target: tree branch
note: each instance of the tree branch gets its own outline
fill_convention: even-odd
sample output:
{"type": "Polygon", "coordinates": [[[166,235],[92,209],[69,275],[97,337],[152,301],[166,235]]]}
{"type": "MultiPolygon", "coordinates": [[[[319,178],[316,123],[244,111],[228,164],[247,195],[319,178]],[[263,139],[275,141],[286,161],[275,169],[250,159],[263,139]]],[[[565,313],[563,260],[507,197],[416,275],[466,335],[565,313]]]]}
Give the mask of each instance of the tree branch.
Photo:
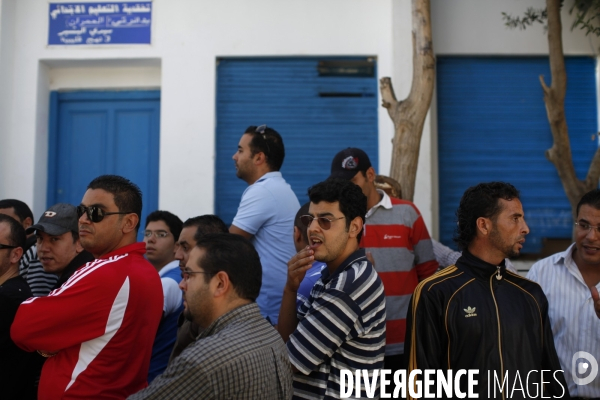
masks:
{"type": "Polygon", "coordinates": [[[382,106],[390,111],[390,109],[397,107],[398,102],[394,92],[390,77],[384,77],[380,79],[380,90],[382,97],[382,106]]]}
{"type": "Polygon", "coordinates": [[[598,148],[594,155],[589,168],[585,181],[585,186],[588,191],[598,186],[598,182],[600,178],[600,148],[598,148]]]}

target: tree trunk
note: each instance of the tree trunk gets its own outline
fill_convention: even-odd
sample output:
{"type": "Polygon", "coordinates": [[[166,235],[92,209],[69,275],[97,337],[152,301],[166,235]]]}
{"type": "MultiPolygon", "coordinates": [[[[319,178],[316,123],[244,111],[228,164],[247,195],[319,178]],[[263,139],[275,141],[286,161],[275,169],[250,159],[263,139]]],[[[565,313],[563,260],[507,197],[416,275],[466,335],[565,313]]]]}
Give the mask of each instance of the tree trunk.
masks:
{"type": "Polygon", "coordinates": [[[403,199],[413,201],[421,138],[425,119],[432,99],[435,76],[435,59],[433,53],[429,0],[412,0],[413,78],[409,95],[404,101],[397,101],[395,96],[390,77],[385,77],[380,80],[380,89],[382,97],[383,105],[387,110],[394,124],[395,130],[390,176],[401,183],[403,199]]]}
{"type": "Polygon", "coordinates": [[[572,209],[573,218],[576,219],[576,205],[585,193],[597,187],[600,176],[600,148],[596,151],[588,171],[585,181],[579,180],[576,175],[573,163],[568,130],[564,109],[564,103],[567,81],[562,43],[562,27],[560,13],[560,0],[547,0],[549,57],[551,73],[551,86],[549,87],[545,84],[543,76],[539,77],[543,89],[545,106],[553,138],[553,146],[546,151],[546,156],[555,166],[572,209]]]}

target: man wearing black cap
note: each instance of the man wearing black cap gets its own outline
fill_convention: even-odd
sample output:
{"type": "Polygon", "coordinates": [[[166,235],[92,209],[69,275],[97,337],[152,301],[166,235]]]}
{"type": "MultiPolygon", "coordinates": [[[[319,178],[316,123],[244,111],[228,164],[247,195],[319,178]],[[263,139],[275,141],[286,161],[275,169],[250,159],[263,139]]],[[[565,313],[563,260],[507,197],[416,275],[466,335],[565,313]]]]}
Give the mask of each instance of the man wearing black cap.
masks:
{"type": "Polygon", "coordinates": [[[40,218],[37,224],[33,225],[26,229],[26,234],[36,233],[38,257],[45,271],[49,273],[56,274],[59,278],[52,290],[57,289],[70,278],[77,269],[94,258],[91,253],[84,250],[80,243],[78,229],[78,217],[76,207],[65,203],[58,203],[49,208],[40,218]]]}
{"type": "Polygon", "coordinates": [[[365,224],[360,246],[370,252],[374,260],[374,265],[385,287],[386,299],[386,332],[385,368],[395,370],[404,368],[404,343],[407,311],[411,295],[419,282],[433,274],[439,267],[434,255],[430,237],[419,210],[412,202],[391,197],[382,190],[377,190],[374,183],[376,174],[368,156],[363,150],[356,148],[348,148],[339,152],[332,161],[330,178],[343,178],[351,181],[360,187],[367,198],[367,210],[365,224]]]}

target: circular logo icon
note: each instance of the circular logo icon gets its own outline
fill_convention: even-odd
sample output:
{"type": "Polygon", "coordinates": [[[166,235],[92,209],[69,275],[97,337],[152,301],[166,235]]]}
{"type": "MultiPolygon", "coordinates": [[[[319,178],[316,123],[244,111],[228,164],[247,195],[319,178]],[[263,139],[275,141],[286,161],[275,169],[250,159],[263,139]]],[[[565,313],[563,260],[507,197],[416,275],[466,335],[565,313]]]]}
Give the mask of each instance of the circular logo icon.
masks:
{"type": "Polygon", "coordinates": [[[597,360],[590,353],[583,351],[579,351],[573,355],[571,369],[573,381],[578,385],[586,385],[590,383],[595,379],[598,374],[598,369],[599,369],[597,360]],[[588,373],[589,370],[589,374],[584,378],[580,378],[580,376],[583,376],[588,373]]]}

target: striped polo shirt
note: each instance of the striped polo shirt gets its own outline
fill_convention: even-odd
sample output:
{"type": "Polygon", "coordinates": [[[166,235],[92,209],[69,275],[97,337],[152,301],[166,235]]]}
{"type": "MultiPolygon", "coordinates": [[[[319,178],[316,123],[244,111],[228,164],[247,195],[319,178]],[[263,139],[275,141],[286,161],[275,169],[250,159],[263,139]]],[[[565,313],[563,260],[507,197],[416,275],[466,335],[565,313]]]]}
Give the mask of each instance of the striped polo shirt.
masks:
{"type": "Polygon", "coordinates": [[[363,235],[361,239],[361,247],[372,253],[377,271],[384,285],[386,298],[387,326],[387,343],[385,352],[387,356],[404,353],[404,345],[406,326],[406,317],[411,296],[418,283],[422,280],[430,276],[439,268],[434,255],[431,239],[420,212],[412,202],[398,199],[388,196],[385,192],[378,190],[382,197],[381,201],[367,212],[363,235]]]}
{"type": "MultiPolygon", "coordinates": [[[[372,376],[373,370],[383,368],[386,329],[385,324],[385,297],[381,280],[370,262],[366,259],[364,250],[360,249],[355,252],[330,275],[327,267],[322,270],[321,276],[312,289],[309,300],[301,305],[298,311],[299,322],[297,328],[291,335],[287,344],[291,362],[299,371],[294,374],[294,398],[319,399],[340,399],[340,369],[349,369],[353,372],[358,369],[367,369],[372,376]]],[[[363,384],[362,393],[366,390],[363,384]]]]}

